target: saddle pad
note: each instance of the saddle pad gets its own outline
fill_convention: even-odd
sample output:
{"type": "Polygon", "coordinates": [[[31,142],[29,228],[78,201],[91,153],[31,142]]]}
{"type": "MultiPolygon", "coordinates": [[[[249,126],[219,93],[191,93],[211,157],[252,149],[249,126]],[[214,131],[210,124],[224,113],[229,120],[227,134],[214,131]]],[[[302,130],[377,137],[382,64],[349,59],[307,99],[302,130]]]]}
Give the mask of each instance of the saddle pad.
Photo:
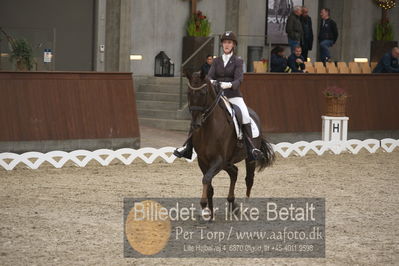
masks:
{"type": "MultiPolygon", "coordinates": [[[[252,117],[250,117],[252,133],[253,138],[259,137],[260,133],[260,132],[257,126],[252,117]]],[[[236,116],[234,116],[233,119],[235,129],[236,133],[238,139],[242,139],[242,133],[237,120],[236,116]]],[[[233,115],[233,111],[230,103],[227,98],[223,96],[222,98],[225,105],[231,117],[233,115]]]]}

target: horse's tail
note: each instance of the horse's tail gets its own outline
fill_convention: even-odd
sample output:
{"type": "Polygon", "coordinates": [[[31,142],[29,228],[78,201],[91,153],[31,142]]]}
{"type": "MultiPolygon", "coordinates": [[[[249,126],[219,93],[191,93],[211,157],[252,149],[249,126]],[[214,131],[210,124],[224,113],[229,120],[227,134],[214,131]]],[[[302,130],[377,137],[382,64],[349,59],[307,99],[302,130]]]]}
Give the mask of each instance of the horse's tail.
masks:
{"type": "Polygon", "coordinates": [[[274,163],[275,159],[275,154],[274,150],[272,146],[266,139],[264,136],[261,136],[261,145],[260,149],[264,155],[262,158],[257,161],[257,165],[256,165],[258,172],[262,171],[267,167],[271,166],[274,163]]]}

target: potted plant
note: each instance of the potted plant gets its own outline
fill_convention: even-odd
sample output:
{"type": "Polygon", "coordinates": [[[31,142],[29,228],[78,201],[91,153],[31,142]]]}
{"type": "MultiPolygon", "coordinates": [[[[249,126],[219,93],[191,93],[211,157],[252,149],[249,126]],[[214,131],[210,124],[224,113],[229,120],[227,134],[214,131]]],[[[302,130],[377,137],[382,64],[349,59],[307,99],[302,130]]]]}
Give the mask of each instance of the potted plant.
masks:
{"type": "Polygon", "coordinates": [[[190,19],[188,20],[187,27],[186,26],[188,36],[201,37],[207,37],[209,36],[211,31],[210,32],[211,23],[210,23],[205,15],[203,15],[201,11],[199,11],[195,14],[191,15],[190,19]]]}
{"type": "Polygon", "coordinates": [[[34,60],[33,55],[33,50],[30,44],[24,39],[16,39],[7,34],[4,30],[0,28],[0,32],[3,33],[6,37],[10,46],[11,53],[10,60],[16,62],[16,69],[19,71],[27,71],[32,69],[33,67],[34,60]]]}
{"type": "Polygon", "coordinates": [[[397,41],[394,41],[394,34],[393,27],[389,20],[388,15],[388,11],[396,6],[395,0],[375,0],[377,4],[381,9],[381,13],[382,12],[380,21],[376,24],[374,34],[374,40],[371,42],[370,61],[374,62],[379,61],[384,54],[397,45],[397,41]]]}
{"type": "MultiPolygon", "coordinates": [[[[183,53],[182,57],[184,62],[200,47],[208,40],[211,33],[211,24],[208,19],[201,11],[197,11],[196,13],[191,15],[187,22],[186,27],[187,36],[183,37],[183,53]]],[[[211,41],[185,66],[184,71],[190,72],[199,70],[202,64],[204,64],[207,55],[213,55],[214,43],[215,42],[211,41]]]]}
{"type": "Polygon", "coordinates": [[[16,62],[16,67],[18,71],[30,71],[33,67],[33,53],[31,45],[25,40],[23,39],[17,39],[19,40],[15,40],[10,59],[11,60],[16,62]]]}
{"type": "Polygon", "coordinates": [[[323,93],[326,99],[326,103],[327,109],[325,115],[328,116],[340,117],[345,116],[345,112],[347,99],[348,96],[345,90],[341,88],[337,87],[329,87],[323,91],[323,93]]]}

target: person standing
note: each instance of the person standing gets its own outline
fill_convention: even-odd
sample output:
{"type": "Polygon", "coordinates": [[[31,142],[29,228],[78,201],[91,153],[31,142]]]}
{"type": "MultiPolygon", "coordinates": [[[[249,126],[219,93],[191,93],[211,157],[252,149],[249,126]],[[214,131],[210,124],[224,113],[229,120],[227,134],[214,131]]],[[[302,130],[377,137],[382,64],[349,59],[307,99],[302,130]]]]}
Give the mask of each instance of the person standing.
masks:
{"type": "Polygon", "coordinates": [[[336,22],[330,18],[330,9],[326,8],[323,8],[320,13],[321,19],[320,29],[318,37],[319,42],[320,46],[320,60],[325,63],[331,59],[330,49],[336,42],[338,38],[338,31],[336,22]]]}
{"type": "Polygon", "coordinates": [[[288,18],[286,28],[286,32],[288,36],[288,43],[291,48],[291,53],[293,53],[295,47],[300,45],[303,40],[303,30],[301,22],[300,17],[302,13],[302,7],[296,6],[291,14],[288,18]]]}
{"type": "Polygon", "coordinates": [[[304,7],[303,6],[302,11],[301,21],[304,34],[302,46],[302,54],[303,58],[307,61],[308,55],[308,51],[311,51],[313,46],[313,40],[314,38],[312,24],[312,20],[308,13],[309,12],[308,8],[304,7]]]}

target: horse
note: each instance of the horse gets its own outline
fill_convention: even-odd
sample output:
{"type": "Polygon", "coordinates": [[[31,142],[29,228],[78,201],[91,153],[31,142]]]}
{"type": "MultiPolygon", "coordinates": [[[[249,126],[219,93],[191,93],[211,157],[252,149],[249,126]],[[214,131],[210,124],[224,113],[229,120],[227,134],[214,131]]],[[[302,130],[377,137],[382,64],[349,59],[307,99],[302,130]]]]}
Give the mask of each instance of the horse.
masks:
{"type": "Polygon", "coordinates": [[[199,71],[191,74],[186,73],[189,82],[187,91],[188,105],[192,118],[192,129],[191,133],[193,146],[197,154],[197,161],[203,175],[202,181],[203,187],[200,203],[203,215],[213,218],[213,201],[214,189],[212,185],[212,179],[222,170],[226,171],[230,178],[230,185],[227,200],[232,211],[236,208],[234,191],[238,173],[238,169],[235,164],[245,159],[246,169],[246,197],[250,197],[252,187],[254,183],[255,170],[262,171],[267,167],[272,165],[275,159],[275,155],[272,146],[267,141],[261,132],[260,121],[259,117],[252,109],[248,108],[250,115],[255,122],[259,129],[260,133],[259,137],[253,139],[254,145],[263,152],[264,156],[257,161],[249,160],[245,145],[242,140],[238,140],[232,119],[221,99],[223,92],[219,85],[214,86],[210,81],[201,77],[199,71]]]}

